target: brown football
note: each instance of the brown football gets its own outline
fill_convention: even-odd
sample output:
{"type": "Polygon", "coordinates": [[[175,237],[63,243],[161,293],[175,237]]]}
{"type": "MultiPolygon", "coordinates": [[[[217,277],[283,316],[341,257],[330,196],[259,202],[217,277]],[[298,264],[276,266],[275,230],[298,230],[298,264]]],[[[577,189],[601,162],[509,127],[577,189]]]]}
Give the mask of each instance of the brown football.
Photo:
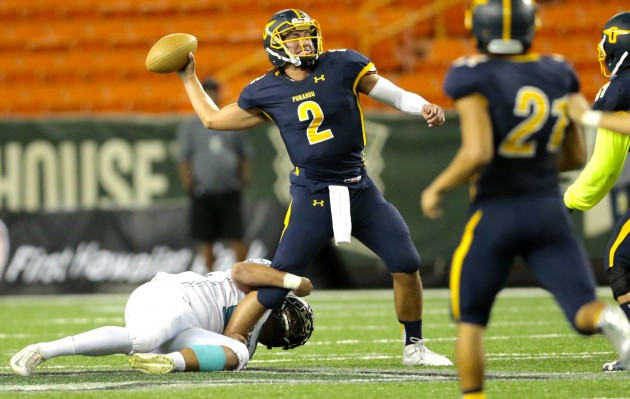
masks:
{"type": "Polygon", "coordinates": [[[175,72],[183,68],[189,61],[188,56],[189,52],[195,52],[197,48],[198,42],[195,36],[184,33],[173,33],[161,38],[152,46],[147,55],[145,64],[148,70],[155,73],[164,74],[175,72]]]}

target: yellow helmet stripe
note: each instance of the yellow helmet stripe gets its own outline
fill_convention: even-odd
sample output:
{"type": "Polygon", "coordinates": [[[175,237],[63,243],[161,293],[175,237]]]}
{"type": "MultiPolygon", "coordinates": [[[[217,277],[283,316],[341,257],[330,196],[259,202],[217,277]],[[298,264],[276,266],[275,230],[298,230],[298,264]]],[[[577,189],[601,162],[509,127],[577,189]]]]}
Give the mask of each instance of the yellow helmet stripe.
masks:
{"type": "Polygon", "coordinates": [[[511,0],[503,0],[503,40],[511,40],[511,33],[512,11],[512,7],[511,0]]]}

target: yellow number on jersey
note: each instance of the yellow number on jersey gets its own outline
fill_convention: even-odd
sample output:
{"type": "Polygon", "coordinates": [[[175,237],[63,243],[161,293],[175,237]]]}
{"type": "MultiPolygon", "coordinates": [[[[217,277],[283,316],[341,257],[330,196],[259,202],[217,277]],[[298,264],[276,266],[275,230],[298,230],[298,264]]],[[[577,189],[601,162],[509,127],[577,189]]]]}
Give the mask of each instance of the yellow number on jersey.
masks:
{"type": "Polygon", "coordinates": [[[568,119],[565,111],[567,101],[565,97],[555,100],[550,106],[548,98],[544,92],[536,87],[524,86],[517,92],[514,110],[514,115],[526,118],[512,130],[501,143],[498,148],[499,154],[506,157],[519,157],[523,158],[534,157],[537,144],[535,140],[530,140],[531,136],[538,132],[545,124],[550,114],[557,117],[552,133],[547,144],[546,149],[551,152],[557,152],[564,136],[564,130],[568,124],[568,119]]]}
{"type": "Polygon", "coordinates": [[[313,101],[307,101],[300,104],[297,111],[300,122],[311,120],[311,121],[307,130],[307,137],[310,145],[316,144],[330,139],[334,137],[333,132],[329,129],[318,131],[324,119],[323,112],[319,104],[313,101]]]}

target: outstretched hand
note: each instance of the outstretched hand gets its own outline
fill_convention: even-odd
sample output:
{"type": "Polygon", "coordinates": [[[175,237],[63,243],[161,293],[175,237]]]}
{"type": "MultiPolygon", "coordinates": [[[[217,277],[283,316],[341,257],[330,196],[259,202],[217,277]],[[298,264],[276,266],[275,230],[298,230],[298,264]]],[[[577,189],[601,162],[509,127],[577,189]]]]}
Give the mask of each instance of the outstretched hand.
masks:
{"type": "Polygon", "coordinates": [[[429,127],[440,126],[445,123],[445,117],[443,109],[439,106],[435,104],[429,103],[423,106],[422,111],[422,115],[427,122],[429,127]]]}
{"type": "Polygon", "coordinates": [[[178,76],[183,80],[186,78],[191,76],[195,76],[195,68],[196,64],[195,60],[194,55],[191,51],[188,55],[189,61],[183,68],[178,71],[177,72],[178,76]]]}

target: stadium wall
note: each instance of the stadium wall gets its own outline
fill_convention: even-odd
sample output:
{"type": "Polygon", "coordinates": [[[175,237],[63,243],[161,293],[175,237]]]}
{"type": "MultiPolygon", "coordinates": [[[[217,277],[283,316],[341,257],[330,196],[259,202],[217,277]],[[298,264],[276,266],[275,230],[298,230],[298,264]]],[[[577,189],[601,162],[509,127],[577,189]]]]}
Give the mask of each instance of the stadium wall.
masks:
{"type": "MultiPolygon", "coordinates": [[[[73,118],[0,120],[0,293],[98,292],[115,290],[147,281],[158,271],[177,272],[187,270],[204,271],[203,263],[195,253],[187,228],[187,201],[177,175],[175,129],[181,117],[130,117],[126,118],[73,118]]],[[[438,221],[429,221],[422,216],[419,206],[420,191],[449,163],[459,144],[458,120],[452,114],[443,128],[430,130],[416,119],[385,114],[368,116],[366,123],[367,136],[366,161],[371,175],[390,201],[396,205],[409,225],[413,239],[423,258],[423,280],[426,287],[446,287],[449,261],[457,244],[467,216],[467,190],[464,186],[445,199],[445,217],[438,221]]],[[[288,174],[292,166],[275,126],[268,125],[252,130],[249,134],[255,149],[252,182],[246,196],[244,211],[247,223],[247,239],[252,242],[249,257],[271,257],[280,234],[288,197],[288,174]]],[[[391,280],[381,262],[355,240],[351,245],[328,248],[312,267],[311,276],[319,288],[391,287],[391,280]],[[341,284],[339,276],[331,270],[346,270],[348,279],[341,284]]],[[[573,214],[577,232],[584,238],[600,284],[605,282],[601,266],[602,251],[617,216],[628,205],[625,185],[616,189],[614,201],[607,199],[592,211],[573,214]]],[[[510,285],[530,285],[534,280],[519,262],[510,285]]],[[[228,268],[232,261],[230,251],[218,244],[219,268],[228,268]]],[[[566,175],[566,180],[571,181],[575,175],[566,175]]]]}

